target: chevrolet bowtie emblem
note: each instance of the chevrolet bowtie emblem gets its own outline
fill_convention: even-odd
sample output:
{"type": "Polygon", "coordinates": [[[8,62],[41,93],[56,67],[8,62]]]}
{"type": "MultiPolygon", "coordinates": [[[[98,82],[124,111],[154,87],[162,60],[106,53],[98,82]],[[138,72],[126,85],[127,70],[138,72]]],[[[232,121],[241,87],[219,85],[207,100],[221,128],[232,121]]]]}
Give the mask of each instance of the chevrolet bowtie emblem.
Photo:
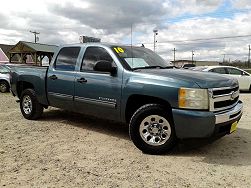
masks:
{"type": "Polygon", "coordinates": [[[232,92],[230,97],[231,99],[232,100],[233,100],[237,97],[238,93],[239,92],[232,92]]]}

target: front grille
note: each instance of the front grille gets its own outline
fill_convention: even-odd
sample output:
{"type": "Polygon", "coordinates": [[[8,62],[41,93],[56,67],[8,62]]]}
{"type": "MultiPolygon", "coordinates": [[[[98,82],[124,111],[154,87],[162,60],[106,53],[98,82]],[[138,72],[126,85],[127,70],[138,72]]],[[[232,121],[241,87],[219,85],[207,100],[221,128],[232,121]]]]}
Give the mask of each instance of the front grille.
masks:
{"type": "Polygon", "coordinates": [[[235,92],[239,90],[239,89],[238,85],[237,87],[227,89],[219,90],[214,90],[213,93],[214,96],[220,95],[224,95],[232,92],[233,90],[235,92]]]}
{"type": "Polygon", "coordinates": [[[220,108],[227,107],[225,106],[230,106],[234,104],[238,101],[239,97],[237,97],[233,100],[229,100],[216,102],[214,103],[214,107],[215,109],[220,108]]]}
{"type": "Polygon", "coordinates": [[[239,87],[237,86],[234,87],[218,88],[209,89],[209,95],[210,111],[214,111],[215,112],[229,109],[233,107],[238,103],[239,97],[239,87]]]}

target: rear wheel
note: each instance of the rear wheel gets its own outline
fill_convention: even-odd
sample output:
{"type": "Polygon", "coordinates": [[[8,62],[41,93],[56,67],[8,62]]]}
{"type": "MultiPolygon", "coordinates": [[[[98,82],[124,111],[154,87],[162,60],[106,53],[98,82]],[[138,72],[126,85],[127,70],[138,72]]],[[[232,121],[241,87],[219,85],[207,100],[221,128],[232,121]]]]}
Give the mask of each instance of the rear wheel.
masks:
{"type": "Polygon", "coordinates": [[[250,83],[249,91],[251,94],[251,85],[250,83]]]}
{"type": "Polygon", "coordinates": [[[154,154],[160,154],[168,152],[174,145],[176,140],[175,137],[175,132],[173,124],[171,118],[171,114],[168,114],[167,110],[162,106],[158,104],[147,104],[138,109],[134,114],[131,119],[129,127],[130,132],[130,136],[132,140],[136,147],[145,153],[154,154]]]}
{"type": "Polygon", "coordinates": [[[20,107],[22,114],[26,119],[33,120],[40,118],[43,112],[43,107],[38,101],[36,97],[35,91],[32,89],[27,89],[23,91],[20,98],[20,107]]]}
{"type": "Polygon", "coordinates": [[[9,85],[7,81],[1,81],[0,84],[0,92],[4,93],[9,91],[9,85]]]}

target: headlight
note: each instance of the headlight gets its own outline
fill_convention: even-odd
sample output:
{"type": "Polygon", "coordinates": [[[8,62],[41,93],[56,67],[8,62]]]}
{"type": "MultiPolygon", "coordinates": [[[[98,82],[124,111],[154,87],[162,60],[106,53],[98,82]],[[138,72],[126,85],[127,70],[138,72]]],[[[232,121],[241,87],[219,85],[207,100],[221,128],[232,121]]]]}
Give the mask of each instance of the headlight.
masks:
{"type": "Polygon", "coordinates": [[[179,99],[178,97],[179,102],[179,106],[180,108],[195,109],[205,109],[203,110],[209,109],[208,94],[208,90],[206,89],[185,88],[184,88],[180,88],[179,91],[179,99]]]}

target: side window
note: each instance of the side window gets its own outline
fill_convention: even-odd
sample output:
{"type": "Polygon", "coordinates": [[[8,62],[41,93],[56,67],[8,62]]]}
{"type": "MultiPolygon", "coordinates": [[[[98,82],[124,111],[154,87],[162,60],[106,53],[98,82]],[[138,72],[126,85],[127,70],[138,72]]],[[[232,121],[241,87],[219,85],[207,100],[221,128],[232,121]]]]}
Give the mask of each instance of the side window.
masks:
{"type": "Polygon", "coordinates": [[[0,67],[0,73],[5,74],[5,73],[9,73],[10,71],[7,69],[1,66],[0,67]]]}
{"type": "Polygon", "coordinates": [[[94,65],[95,65],[97,61],[104,60],[111,62],[113,62],[113,60],[112,58],[106,50],[107,49],[105,49],[101,47],[88,47],[85,52],[81,68],[81,71],[93,71],[94,65]]]}
{"type": "Polygon", "coordinates": [[[216,69],[212,69],[212,73],[213,72],[221,74],[227,74],[225,68],[214,68],[216,69]]]}
{"type": "Polygon", "coordinates": [[[76,62],[80,51],[80,47],[65,47],[61,49],[58,55],[54,66],[56,70],[70,71],[74,71],[75,69],[76,62]]]}
{"type": "Polygon", "coordinates": [[[229,74],[236,75],[242,75],[242,72],[240,70],[232,68],[228,68],[228,70],[229,74]]]}

